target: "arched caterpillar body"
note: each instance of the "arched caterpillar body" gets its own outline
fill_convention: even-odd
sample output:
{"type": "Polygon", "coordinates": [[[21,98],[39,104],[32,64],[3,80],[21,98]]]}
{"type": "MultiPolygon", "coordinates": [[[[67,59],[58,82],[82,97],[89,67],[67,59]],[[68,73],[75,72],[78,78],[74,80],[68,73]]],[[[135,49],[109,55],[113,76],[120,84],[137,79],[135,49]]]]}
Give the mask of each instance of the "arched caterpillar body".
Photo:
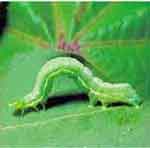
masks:
{"type": "Polygon", "coordinates": [[[38,74],[34,87],[31,93],[24,97],[24,99],[20,101],[17,101],[10,105],[15,106],[16,111],[17,110],[24,110],[30,107],[36,107],[40,102],[41,104],[45,102],[48,97],[53,85],[53,79],[59,75],[67,74],[75,79],[84,87],[85,93],[87,93],[89,97],[89,101],[91,106],[92,106],[96,105],[99,100],[101,102],[103,106],[107,106],[108,104],[113,103],[120,102],[129,104],[134,106],[138,106],[140,102],[140,99],[136,92],[131,86],[131,85],[127,83],[113,84],[105,82],[104,82],[99,78],[94,76],[90,69],[85,66],[80,62],[74,58],[68,57],[58,57],[49,61],[43,66],[38,74]]]}

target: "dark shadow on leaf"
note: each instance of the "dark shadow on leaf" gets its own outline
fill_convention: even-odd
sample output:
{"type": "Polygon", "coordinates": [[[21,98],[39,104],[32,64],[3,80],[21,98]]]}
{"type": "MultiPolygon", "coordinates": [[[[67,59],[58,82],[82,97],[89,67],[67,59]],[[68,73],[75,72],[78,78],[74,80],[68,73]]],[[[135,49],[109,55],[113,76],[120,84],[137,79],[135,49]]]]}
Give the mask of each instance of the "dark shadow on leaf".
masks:
{"type": "MultiPolygon", "coordinates": [[[[126,106],[130,107],[134,105],[132,105],[127,103],[119,102],[113,102],[115,103],[111,103],[107,104],[107,107],[114,107],[112,108],[122,106],[126,106]]],[[[97,106],[102,106],[102,105],[101,101],[98,101],[96,105],[97,106]]]]}
{"type": "MultiPolygon", "coordinates": [[[[49,98],[46,102],[45,104],[45,108],[46,110],[54,106],[62,105],[67,103],[74,102],[79,102],[88,101],[88,96],[85,94],[77,94],[75,95],[61,96],[49,98]]],[[[40,106],[41,109],[42,107],[42,105],[38,105],[40,106]]]]}
{"type": "Polygon", "coordinates": [[[119,102],[114,102],[116,103],[111,103],[106,106],[108,107],[112,107],[125,106],[130,106],[128,107],[134,106],[127,103],[119,102]]]}
{"type": "Polygon", "coordinates": [[[46,110],[51,109],[51,108],[56,106],[60,106],[67,103],[76,102],[83,102],[88,101],[88,96],[85,94],[75,94],[77,95],[72,95],[62,96],[52,97],[48,98],[48,99],[43,105],[39,104],[36,107],[36,109],[32,108],[28,108],[23,111],[24,110],[17,110],[12,114],[15,116],[23,116],[31,112],[37,112],[44,109],[46,110]]]}

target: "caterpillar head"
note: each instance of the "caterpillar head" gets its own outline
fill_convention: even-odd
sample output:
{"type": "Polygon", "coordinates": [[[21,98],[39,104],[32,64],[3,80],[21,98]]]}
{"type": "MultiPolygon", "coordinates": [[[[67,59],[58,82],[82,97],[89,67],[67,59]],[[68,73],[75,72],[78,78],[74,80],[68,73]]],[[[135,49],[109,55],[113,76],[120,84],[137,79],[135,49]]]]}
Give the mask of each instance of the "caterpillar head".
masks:
{"type": "Polygon", "coordinates": [[[141,98],[139,97],[134,89],[130,90],[128,98],[129,98],[129,104],[133,105],[134,106],[139,106],[142,102],[141,98]]]}
{"type": "Polygon", "coordinates": [[[24,110],[26,107],[26,103],[23,101],[17,101],[11,104],[9,104],[9,106],[14,107],[16,111],[17,110],[24,110]]]}
{"type": "Polygon", "coordinates": [[[142,101],[138,95],[137,94],[134,88],[130,85],[126,83],[124,84],[122,84],[122,86],[120,90],[121,90],[123,95],[125,96],[123,97],[127,99],[129,104],[135,106],[137,106],[141,104],[142,102],[142,101]]]}

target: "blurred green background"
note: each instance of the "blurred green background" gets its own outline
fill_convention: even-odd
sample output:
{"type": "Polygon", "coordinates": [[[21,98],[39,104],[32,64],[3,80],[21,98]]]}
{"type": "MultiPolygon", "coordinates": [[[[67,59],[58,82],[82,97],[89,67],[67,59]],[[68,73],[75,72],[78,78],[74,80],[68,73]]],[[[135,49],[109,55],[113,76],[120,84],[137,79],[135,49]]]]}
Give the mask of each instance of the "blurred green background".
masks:
{"type": "MultiPolygon", "coordinates": [[[[33,3],[29,2],[11,2],[8,6],[8,24],[2,37],[0,43],[0,146],[19,147],[31,146],[38,147],[48,146],[71,147],[75,146],[79,147],[114,146],[143,146],[150,146],[149,136],[150,138],[150,76],[149,78],[150,67],[150,4],[145,2],[141,3],[131,2],[114,3],[90,2],[60,2],[56,3],[40,2],[33,3]],[[42,110],[39,112],[31,112],[23,117],[13,115],[13,110],[7,105],[19,99],[23,99],[23,96],[31,91],[35,81],[36,76],[41,67],[44,63],[52,58],[59,56],[70,56],[67,54],[73,51],[57,49],[57,44],[61,34],[63,34],[65,41],[70,42],[77,41],[80,45],[80,51],[75,54],[81,57],[86,61],[97,76],[108,82],[128,82],[135,88],[143,100],[143,103],[139,109],[126,106],[111,107],[105,111],[102,110],[100,105],[94,108],[88,108],[88,98],[74,99],[70,98],[71,101],[50,107],[46,111],[42,110]]],[[[82,89],[73,80],[66,76],[61,76],[55,81],[53,93],[59,96],[82,93],[82,89]]]]}

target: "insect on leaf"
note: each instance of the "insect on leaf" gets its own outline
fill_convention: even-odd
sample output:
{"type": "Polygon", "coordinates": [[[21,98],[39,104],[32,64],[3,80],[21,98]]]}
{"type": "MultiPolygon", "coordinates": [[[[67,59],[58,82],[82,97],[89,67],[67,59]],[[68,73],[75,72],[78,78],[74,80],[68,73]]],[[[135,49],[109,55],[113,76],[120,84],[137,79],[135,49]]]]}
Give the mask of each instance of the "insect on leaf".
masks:
{"type": "Polygon", "coordinates": [[[7,8],[8,13],[7,22],[7,26],[0,41],[0,136],[0,146],[14,147],[23,147],[27,146],[34,147],[40,146],[41,147],[105,147],[109,146],[114,147],[150,147],[149,139],[150,127],[150,98],[150,79],[149,75],[150,71],[150,59],[150,7],[149,3],[127,2],[67,2],[10,2],[7,8]],[[46,105],[46,111],[42,110],[38,112],[31,110],[24,116],[12,115],[12,109],[7,105],[18,100],[23,100],[25,95],[32,91],[38,73],[43,65],[49,60],[59,57],[68,57],[72,56],[91,69],[93,75],[107,82],[114,83],[129,83],[137,92],[143,102],[139,109],[127,106],[118,106],[115,104],[107,110],[103,110],[100,105],[93,108],[88,108],[89,103],[88,96],[84,94],[84,89],[76,83],[76,80],[71,79],[69,75],[60,75],[55,79],[53,84],[52,93],[58,96],[49,98],[46,105]]]}

